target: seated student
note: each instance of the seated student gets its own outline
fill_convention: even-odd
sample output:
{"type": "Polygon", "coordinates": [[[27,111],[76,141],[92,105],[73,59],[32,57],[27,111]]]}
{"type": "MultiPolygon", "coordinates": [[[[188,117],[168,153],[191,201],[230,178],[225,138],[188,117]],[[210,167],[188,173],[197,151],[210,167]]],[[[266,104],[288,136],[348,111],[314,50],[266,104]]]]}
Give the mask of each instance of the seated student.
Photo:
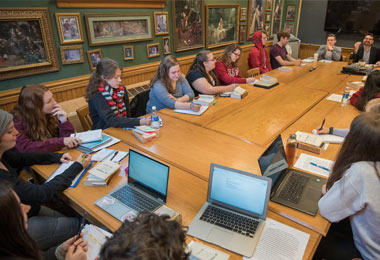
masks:
{"type": "Polygon", "coordinates": [[[102,246],[99,257],[99,260],[117,260],[122,259],[127,260],[148,259],[185,260],[189,259],[189,254],[185,252],[186,244],[186,237],[185,232],[178,222],[174,221],[170,221],[167,215],[161,216],[148,212],[142,212],[137,216],[135,220],[131,222],[125,221],[122,225],[106,243],[102,246]]]}
{"type": "MultiPolygon", "coordinates": [[[[0,182],[0,227],[1,231],[0,246],[0,259],[17,260],[25,260],[29,259],[38,260],[43,260],[36,243],[27,233],[28,226],[28,219],[27,215],[31,207],[22,203],[16,193],[12,189],[10,184],[5,182],[0,182]]],[[[59,246],[56,251],[56,256],[58,260],[86,260],[87,243],[82,238],[76,239],[76,236],[72,237],[59,246]]]]}
{"type": "Polygon", "coordinates": [[[208,94],[212,95],[221,93],[226,92],[230,92],[236,88],[236,84],[232,84],[228,86],[218,86],[219,82],[213,70],[215,67],[215,61],[216,61],[212,52],[207,50],[203,50],[198,53],[195,58],[190,68],[186,78],[193,90],[196,97],[200,94],[208,94]]]}
{"type": "Polygon", "coordinates": [[[320,200],[318,204],[321,215],[333,223],[326,237],[321,242],[313,259],[351,259],[357,257],[365,259],[380,259],[380,202],[379,198],[380,184],[380,113],[366,112],[360,114],[352,121],[349,133],[345,139],[329,177],[327,183],[322,192],[324,195],[320,200]]]}
{"type": "Polygon", "coordinates": [[[364,87],[362,87],[356,92],[352,95],[350,99],[350,103],[355,106],[361,111],[363,111],[367,102],[371,100],[376,98],[380,98],[380,71],[376,70],[375,70],[368,75],[364,87]]]}
{"type": "Polygon", "coordinates": [[[301,64],[301,60],[299,59],[295,59],[290,55],[288,53],[285,46],[289,41],[290,34],[285,31],[281,31],[277,33],[278,42],[272,46],[270,53],[271,65],[272,69],[275,69],[282,66],[297,66],[301,64]]]}
{"type": "Polygon", "coordinates": [[[41,250],[45,251],[61,243],[65,240],[75,235],[79,227],[79,222],[77,218],[72,218],[66,217],[58,212],[41,205],[41,203],[51,202],[55,194],[62,191],[71,185],[73,179],[85,168],[91,163],[91,155],[86,155],[82,163],[82,155],[66,170],[62,174],[55,177],[47,183],[38,185],[20,180],[17,170],[36,164],[50,164],[70,161],[72,157],[68,154],[50,153],[19,153],[10,151],[16,144],[16,138],[18,131],[14,128],[13,117],[10,113],[0,109],[0,183],[6,181],[11,183],[15,192],[20,198],[21,202],[32,206],[29,213],[28,230],[30,236],[34,239],[41,250]]]}
{"type": "Polygon", "coordinates": [[[377,47],[373,46],[374,40],[374,35],[371,33],[367,33],[364,38],[363,40],[363,44],[360,42],[356,42],[354,45],[354,50],[352,56],[353,62],[356,62],[363,61],[367,64],[373,64],[380,65],[380,51],[377,47]]]}
{"type": "Polygon", "coordinates": [[[238,66],[238,62],[240,58],[241,52],[241,47],[237,44],[232,44],[227,46],[224,51],[222,55],[218,57],[216,62],[214,71],[221,85],[228,85],[238,83],[243,83],[241,84],[249,83],[253,83],[256,79],[250,77],[248,78],[242,78],[238,66]]]}
{"type": "Polygon", "coordinates": [[[52,152],[60,150],[65,147],[73,148],[81,144],[81,140],[70,136],[70,134],[74,133],[74,128],[67,118],[66,112],[62,109],[60,105],[56,103],[50,90],[42,85],[25,85],[20,92],[18,102],[12,112],[14,116],[14,124],[19,133],[17,137],[16,148],[17,152],[52,152]]]}
{"type": "Polygon", "coordinates": [[[267,33],[264,31],[256,31],[252,37],[252,41],[255,45],[251,50],[249,54],[248,61],[249,70],[250,69],[255,68],[259,68],[261,74],[265,73],[272,70],[270,63],[270,58],[267,50],[265,47],[267,39],[267,33]]]}
{"type": "Polygon", "coordinates": [[[170,55],[164,58],[161,63],[155,75],[151,81],[152,88],[149,94],[149,100],[147,104],[146,110],[147,114],[152,113],[152,107],[156,106],[157,111],[165,108],[178,109],[189,109],[195,111],[199,111],[200,106],[189,102],[194,98],[194,93],[186,79],[181,74],[179,63],[177,59],[174,56],[170,55]]]}
{"type": "Polygon", "coordinates": [[[327,41],[326,45],[321,45],[319,49],[317,51],[319,61],[321,59],[327,60],[340,61],[341,59],[341,54],[342,50],[341,47],[339,47],[335,46],[336,42],[336,38],[335,34],[329,34],[327,37],[327,41]]]}
{"type": "Polygon", "coordinates": [[[89,107],[90,116],[92,120],[94,129],[103,129],[111,127],[116,127],[120,128],[125,127],[132,127],[142,125],[150,125],[150,118],[130,118],[130,111],[128,94],[125,87],[121,83],[121,68],[117,62],[108,58],[104,58],[99,61],[91,77],[87,88],[85,97],[88,103],[89,107]]]}

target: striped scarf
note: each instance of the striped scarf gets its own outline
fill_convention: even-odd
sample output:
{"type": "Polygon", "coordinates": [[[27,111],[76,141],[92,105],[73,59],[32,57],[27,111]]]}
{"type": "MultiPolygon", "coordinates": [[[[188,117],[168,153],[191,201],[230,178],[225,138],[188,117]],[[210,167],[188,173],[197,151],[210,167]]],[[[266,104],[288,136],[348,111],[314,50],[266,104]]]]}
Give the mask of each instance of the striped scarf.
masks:
{"type": "Polygon", "coordinates": [[[117,117],[124,116],[122,117],[127,116],[126,106],[125,105],[123,97],[124,97],[125,92],[123,86],[121,85],[116,89],[110,87],[110,86],[106,85],[106,87],[102,82],[99,88],[98,86],[98,90],[103,96],[105,98],[111,109],[117,117]]]}

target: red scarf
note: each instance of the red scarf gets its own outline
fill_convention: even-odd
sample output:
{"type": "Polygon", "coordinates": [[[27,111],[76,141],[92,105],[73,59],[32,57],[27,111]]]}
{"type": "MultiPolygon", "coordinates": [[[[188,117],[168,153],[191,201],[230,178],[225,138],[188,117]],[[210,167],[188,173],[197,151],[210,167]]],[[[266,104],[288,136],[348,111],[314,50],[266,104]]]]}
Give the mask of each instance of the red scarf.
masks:
{"type": "Polygon", "coordinates": [[[106,87],[102,82],[99,88],[98,86],[98,90],[103,96],[105,98],[111,109],[117,117],[123,116],[127,116],[126,106],[125,105],[124,100],[123,98],[125,94],[124,87],[121,85],[116,89],[110,87],[110,86],[106,85],[106,87]]]}

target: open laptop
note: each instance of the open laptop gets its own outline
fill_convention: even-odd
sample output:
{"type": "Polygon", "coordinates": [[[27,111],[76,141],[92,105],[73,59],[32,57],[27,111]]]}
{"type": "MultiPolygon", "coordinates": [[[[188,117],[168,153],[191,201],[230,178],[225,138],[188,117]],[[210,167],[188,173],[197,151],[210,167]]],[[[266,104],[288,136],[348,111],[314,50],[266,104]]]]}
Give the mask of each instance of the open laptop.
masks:
{"type": "Polygon", "coordinates": [[[188,234],[245,256],[251,257],[261,234],[265,222],[270,193],[271,179],[266,177],[249,173],[212,163],[210,170],[207,200],[190,224],[188,234]]]}
{"type": "Polygon", "coordinates": [[[169,172],[169,166],[137,152],[133,150],[129,150],[128,183],[115,189],[94,203],[98,206],[114,217],[122,221],[127,220],[132,221],[140,211],[149,211],[154,212],[160,209],[166,201],[169,172]]]}
{"type": "Polygon", "coordinates": [[[278,136],[260,157],[258,160],[262,175],[271,178],[273,183],[271,194],[271,200],[278,203],[314,216],[315,216],[318,210],[318,202],[321,197],[322,193],[321,194],[322,187],[327,181],[326,179],[294,169],[290,169],[286,159],[286,156],[281,136],[278,136]]]}

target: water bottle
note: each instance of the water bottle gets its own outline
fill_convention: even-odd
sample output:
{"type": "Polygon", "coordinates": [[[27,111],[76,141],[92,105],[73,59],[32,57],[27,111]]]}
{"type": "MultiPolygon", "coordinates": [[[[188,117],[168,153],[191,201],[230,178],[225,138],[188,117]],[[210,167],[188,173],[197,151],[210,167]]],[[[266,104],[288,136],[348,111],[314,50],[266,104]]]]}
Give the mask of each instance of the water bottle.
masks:
{"type": "Polygon", "coordinates": [[[287,139],[286,150],[286,155],[287,161],[289,165],[289,167],[291,167],[295,164],[294,163],[296,152],[297,142],[296,138],[296,134],[290,134],[288,140],[287,139]]]}
{"type": "Polygon", "coordinates": [[[152,106],[151,124],[152,129],[153,128],[157,128],[156,129],[160,128],[160,126],[159,115],[158,117],[156,106],[152,106]]]}
{"type": "Polygon", "coordinates": [[[347,85],[343,93],[342,97],[342,101],[341,106],[344,107],[347,105],[349,96],[349,88],[347,85]]]}

